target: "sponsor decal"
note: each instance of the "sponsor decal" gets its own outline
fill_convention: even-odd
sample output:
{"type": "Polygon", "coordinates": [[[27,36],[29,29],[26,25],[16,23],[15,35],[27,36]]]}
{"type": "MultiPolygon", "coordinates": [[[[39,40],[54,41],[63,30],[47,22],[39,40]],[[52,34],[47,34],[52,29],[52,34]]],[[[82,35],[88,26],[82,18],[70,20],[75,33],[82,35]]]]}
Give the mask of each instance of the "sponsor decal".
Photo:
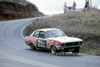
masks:
{"type": "Polygon", "coordinates": [[[48,39],[47,42],[48,45],[54,45],[61,46],[61,42],[54,40],[52,40],[48,39]]]}

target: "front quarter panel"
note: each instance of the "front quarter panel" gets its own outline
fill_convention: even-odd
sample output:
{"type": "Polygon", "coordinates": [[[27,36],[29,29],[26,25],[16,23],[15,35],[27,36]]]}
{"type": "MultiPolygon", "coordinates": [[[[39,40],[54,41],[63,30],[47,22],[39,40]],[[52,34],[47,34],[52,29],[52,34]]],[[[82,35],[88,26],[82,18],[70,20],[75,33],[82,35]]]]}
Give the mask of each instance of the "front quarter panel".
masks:
{"type": "Polygon", "coordinates": [[[47,39],[47,48],[51,49],[49,48],[53,45],[57,47],[57,46],[61,46],[61,42],[55,40],[47,39]]]}

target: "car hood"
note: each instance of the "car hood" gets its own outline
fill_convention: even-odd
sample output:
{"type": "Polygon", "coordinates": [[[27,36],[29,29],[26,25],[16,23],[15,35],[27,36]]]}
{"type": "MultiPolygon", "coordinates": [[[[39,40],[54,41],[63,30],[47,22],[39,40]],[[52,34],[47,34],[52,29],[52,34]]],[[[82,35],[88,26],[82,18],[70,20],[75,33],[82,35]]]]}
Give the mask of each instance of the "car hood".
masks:
{"type": "Polygon", "coordinates": [[[61,43],[72,42],[82,41],[82,39],[77,38],[73,37],[64,36],[60,37],[50,38],[47,39],[54,40],[61,42],[61,43]]]}

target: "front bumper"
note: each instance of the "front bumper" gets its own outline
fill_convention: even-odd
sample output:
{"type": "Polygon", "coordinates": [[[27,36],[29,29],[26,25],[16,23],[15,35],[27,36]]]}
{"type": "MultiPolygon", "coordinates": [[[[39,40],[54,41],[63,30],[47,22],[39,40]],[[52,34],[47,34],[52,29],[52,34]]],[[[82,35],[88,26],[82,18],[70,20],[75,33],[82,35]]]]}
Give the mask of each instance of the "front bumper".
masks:
{"type": "Polygon", "coordinates": [[[83,46],[78,45],[77,46],[73,46],[61,47],[57,47],[58,51],[63,51],[68,52],[69,51],[73,51],[77,49],[79,49],[83,46]]]}

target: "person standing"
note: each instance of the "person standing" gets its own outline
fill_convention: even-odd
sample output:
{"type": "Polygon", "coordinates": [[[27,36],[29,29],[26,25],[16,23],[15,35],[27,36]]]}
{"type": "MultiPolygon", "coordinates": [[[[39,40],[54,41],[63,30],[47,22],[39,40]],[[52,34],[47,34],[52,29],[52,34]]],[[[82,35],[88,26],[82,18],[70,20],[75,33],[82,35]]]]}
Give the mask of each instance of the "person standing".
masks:
{"type": "Polygon", "coordinates": [[[67,11],[67,4],[66,6],[67,3],[65,1],[64,6],[64,13],[68,12],[67,11]]]}
{"type": "Polygon", "coordinates": [[[84,10],[89,8],[89,2],[86,0],[84,10]]]}
{"type": "Polygon", "coordinates": [[[76,4],[74,0],[73,2],[73,10],[75,10],[76,6],[76,4]]]}

